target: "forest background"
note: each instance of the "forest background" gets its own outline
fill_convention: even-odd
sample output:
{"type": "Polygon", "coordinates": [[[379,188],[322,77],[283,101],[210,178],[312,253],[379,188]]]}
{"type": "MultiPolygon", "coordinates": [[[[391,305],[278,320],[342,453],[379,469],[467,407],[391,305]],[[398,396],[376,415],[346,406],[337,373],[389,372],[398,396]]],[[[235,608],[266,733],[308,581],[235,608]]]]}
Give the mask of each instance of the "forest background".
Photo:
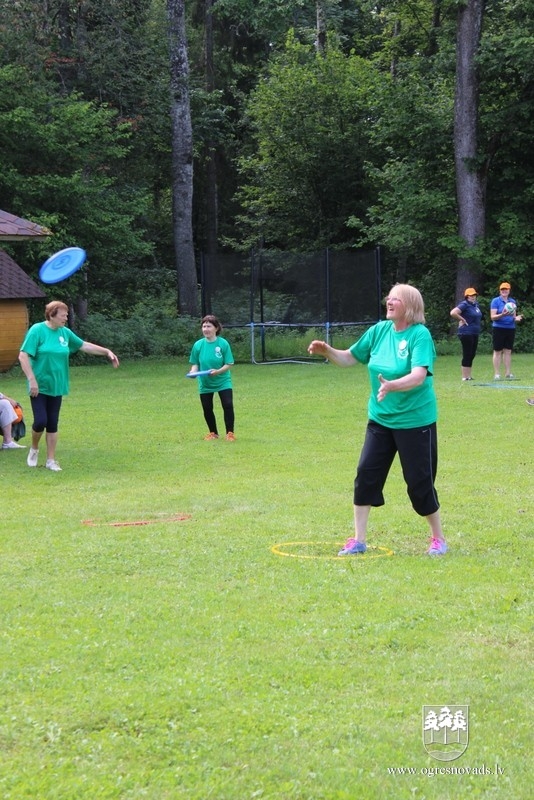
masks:
{"type": "MultiPolygon", "coordinates": [[[[410,281],[422,290],[435,337],[451,336],[449,312],[467,285],[476,285],[486,310],[501,280],[509,280],[525,318],[517,343],[520,350],[534,350],[534,59],[534,0],[352,0],[42,0],[0,0],[0,208],[53,230],[50,240],[2,245],[33,279],[40,265],[54,251],[75,244],[88,250],[88,267],[64,284],[45,288],[48,295],[73,303],[80,328],[95,331],[108,321],[169,326],[199,317],[197,286],[199,253],[247,253],[254,246],[299,252],[381,246],[384,293],[394,281],[410,281]],[[194,296],[179,291],[189,251],[195,253],[194,296]],[[186,100],[192,141],[175,112],[177,99],[186,100]],[[182,208],[176,186],[185,173],[192,186],[182,208]],[[190,242],[180,232],[184,219],[189,220],[190,242]]],[[[42,302],[30,311],[35,319],[42,319],[42,302]]]]}

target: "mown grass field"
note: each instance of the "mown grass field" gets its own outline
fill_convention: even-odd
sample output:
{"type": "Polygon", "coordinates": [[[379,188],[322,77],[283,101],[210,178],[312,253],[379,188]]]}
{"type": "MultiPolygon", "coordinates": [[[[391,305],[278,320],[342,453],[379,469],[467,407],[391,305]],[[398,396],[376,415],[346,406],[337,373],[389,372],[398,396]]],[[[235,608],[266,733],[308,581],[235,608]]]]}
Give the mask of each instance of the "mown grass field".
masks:
{"type": "MultiPolygon", "coordinates": [[[[484,385],[461,384],[458,356],[438,358],[435,377],[440,408],[438,489],[450,553],[443,558],[428,558],[426,524],[411,511],[397,461],[386,486],[386,506],[371,515],[369,556],[339,559],[335,552],[352,530],[352,480],[366,421],[367,377],[364,367],[342,370],[326,364],[236,365],[234,372],[237,442],[203,442],[205,430],[195,382],[184,379],[186,361],[130,362],[115,371],[102,364],[71,369],[71,396],[63,402],[57,456],[64,472],[27,468],[23,452],[0,452],[2,484],[0,698],[0,797],[13,800],[141,799],[158,800],[364,800],[378,798],[495,798],[526,800],[532,796],[532,555],[534,412],[524,401],[534,390],[534,355],[516,355],[513,366],[518,380],[495,389],[489,356],[479,356],[474,373],[484,385]],[[422,738],[422,705],[469,705],[469,746],[458,760],[445,764],[427,755],[422,738]]],[[[32,421],[23,378],[0,376],[0,391],[23,400],[27,422],[32,421]]]]}

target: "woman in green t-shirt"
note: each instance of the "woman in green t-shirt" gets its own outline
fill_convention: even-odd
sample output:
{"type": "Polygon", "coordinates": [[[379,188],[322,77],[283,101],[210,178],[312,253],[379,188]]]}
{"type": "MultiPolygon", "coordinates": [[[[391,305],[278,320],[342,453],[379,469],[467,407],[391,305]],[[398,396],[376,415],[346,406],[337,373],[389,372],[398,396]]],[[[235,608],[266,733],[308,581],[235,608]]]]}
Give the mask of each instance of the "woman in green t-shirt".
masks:
{"type": "Polygon", "coordinates": [[[210,441],[219,438],[217,423],[214,411],[214,394],[218,393],[222,407],[227,441],[235,441],[234,428],[235,419],[232,382],[230,370],[234,363],[234,359],[229,342],[221,336],[222,325],[216,316],[209,314],[204,316],[201,322],[203,337],[195,342],[192,348],[189,361],[191,368],[190,375],[197,372],[208,373],[197,378],[200,398],[204,417],[209,432],[203,439],[210,441]]]}
{"type": "Polygon", "coordinates": [[[386,300],[386,319],[372,326],[356,343],[346,350],[335,349],[324,341],[313,340],[308,349],[311,354],[318,354],[341,367],[349,367],[359,362],[367,365],[371,385],[366,436],[360,457],[354,485],[354,512],[355,536],[349,539],[338,555],[365,553],[368,521],[370,509],[384,504],[383,488],[394,458],[398,453],[412,506],[417,513],[427,519],[431,532],[430,555],[442,555],[448,550],[442,532],[438,499],[434,484],[437,468],[437,406],[433,383],[433,365],[436,353],[430,333],[424,324],[424,304],[420,292],[412,286],[397,283],[391,290],[386,300]]]}
{"type": "Polygon", "coordinates": [[[45,308],[45,321],[34,325],[29,329],[23,342],[19,356],[20,365],[28,381],[29,394],[34,418],[32,428],[32,442],[27,459],[28,466],[37,467],[39,442],[46,428],[47,459],[44,466],[53,471],[62,471],[55,458],[59,414],[63,395],[69,394],[69,355],[78,351],[107,357],[115,368],[119,366],[119,360],[111,350],[83,340],[67,327],[68,307],[64,302],[52,301],[45,308]]]}

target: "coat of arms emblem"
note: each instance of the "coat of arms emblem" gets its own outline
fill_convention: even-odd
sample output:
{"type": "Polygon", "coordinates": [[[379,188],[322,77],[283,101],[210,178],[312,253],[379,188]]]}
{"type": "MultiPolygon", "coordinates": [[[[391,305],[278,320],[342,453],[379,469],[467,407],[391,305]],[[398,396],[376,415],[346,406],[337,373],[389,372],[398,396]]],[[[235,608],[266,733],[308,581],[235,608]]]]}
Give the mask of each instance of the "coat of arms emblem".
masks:
{"type": "Polygon", "coordinates": [[[452,705],[436,706],[424,705],[423,710],[423,744],[428,754],[439,761],[452,761],[460,757],[468,747],[468,705],[452,705]]]}

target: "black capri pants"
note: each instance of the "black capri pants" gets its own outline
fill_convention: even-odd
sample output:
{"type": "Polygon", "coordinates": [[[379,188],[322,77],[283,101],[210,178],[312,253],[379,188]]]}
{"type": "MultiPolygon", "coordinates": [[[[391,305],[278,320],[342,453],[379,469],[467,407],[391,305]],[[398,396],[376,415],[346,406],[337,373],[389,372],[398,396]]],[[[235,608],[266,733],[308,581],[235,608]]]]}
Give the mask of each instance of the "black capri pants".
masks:
{"type": "Polygon", "coordinates": [[[36,432],[43,432],[46,427],[47,433],[56,433],[58,429],[59,414],[62,402],[62,396],[51,396],[44,394],[39,394],[35,397],[30,397],[33,415],[34,418],[32,428],[36,432]]]}
{"type": "Polygon", "coordinates": [[[458,337],[460,340],[462,348],[462,357],[461,366],[466,367],[472,367],[473,362],[476,355],[479,337],[475,334],[463,334],[458,337]]]}
{"type": "Polygon", "coordinates": [[[369,420],[354,483],[354,504],[361,506],[371,505],[376,507],[384,505],[383,488],[396,453],[398,453],[408,494],[413,508],[421,516],[427,516],[437,511],[440,507],[434,484],[437,471],[437,434],[436,423],[421,427],[409,429],[391,429],[369,420]]]}

